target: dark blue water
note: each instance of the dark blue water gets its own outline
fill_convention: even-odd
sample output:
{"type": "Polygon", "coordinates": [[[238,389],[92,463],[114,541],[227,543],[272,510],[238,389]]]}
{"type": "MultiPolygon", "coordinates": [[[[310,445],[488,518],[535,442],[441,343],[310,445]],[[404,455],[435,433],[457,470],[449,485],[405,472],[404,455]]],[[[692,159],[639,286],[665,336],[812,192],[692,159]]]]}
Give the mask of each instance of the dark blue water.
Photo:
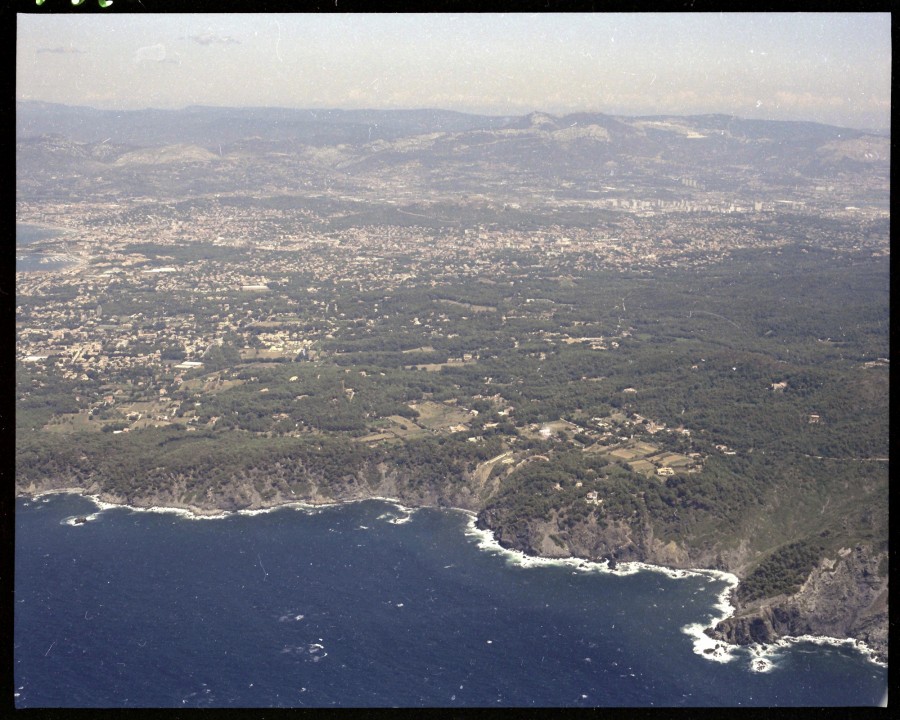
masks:
{"type": "Polygon", "coordinates": [[[70,261],[52,260],[44,253],[29,251],[28,246],[39,241],[56,237],[60,235],[62,231],[49,228],[21,223],[16,223],[16,272],[24,272],[45,271],[62,269],[72,264],[70,261]]]}
{"type": "Polygon", "coordinates": [[[418,510],[403,524],[390,523],[407,515],[390,504],[370,501],[308,512],[285,508],[268,514],[199,521],[175,515],[116,509],[101,511],[83,525],[70,525],[73,516],[97,511],[89,500],[72,494],[17,501],[14,648],[17,707],[522,706],[874,705],[882,701],[887,672],[851,649],[804,643],[777,651],[770,672],[751,672],[749,654],[741,649],[729,663],[715,662],[698,655],[683,627],[710,619],[723,581],[702,577],[675,579],[650,571],[622,577],[573,571],[569,566],[520,567],[503,554],[483,550],[466,530],[468,517],[458,512],[418,510]]]}

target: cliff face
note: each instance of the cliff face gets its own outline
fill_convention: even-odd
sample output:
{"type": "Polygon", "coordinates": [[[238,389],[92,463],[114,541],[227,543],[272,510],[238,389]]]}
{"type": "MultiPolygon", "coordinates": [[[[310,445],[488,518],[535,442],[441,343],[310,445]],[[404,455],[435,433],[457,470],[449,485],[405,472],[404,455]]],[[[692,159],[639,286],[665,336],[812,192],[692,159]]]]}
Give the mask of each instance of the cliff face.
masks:
{"type": "Polygon", "coordinates": [[[245,509],[256,510],[297,502],[326,503],[354,501],[375,497],[390,497],[410,506],[440,506],[479,510],[478,485],[471,474],[465,473],[458,481],[441,488],[416,483],[414,476],[383,463],[364,467],[360,472],[346,475],[339,482],[327,481],[316,472],[306,471],[299,482],[293,475],[293,469],[284,467],[267,467],[264,475],[237,474],[214,488],[206,488],[200,497],[189,489],[191,479],[177,473],[168,475],[163,486],[159,485],[132,493],[107,490],[97,478],[60,475],[17,483],[17,492],[29,494],[71,488],[96,496],[102,501],[139,507],[163,506],[188,509],[198,514],[214,514],[245,509]]]}
{"type": "Polygon", "coordinates": [[[836,559],[825,559],[812,572],[798,593],[788,597],[782,596],[771,598],[739,608],[734,616],[719,623],[713,631],[715,637],[736,644],[768,643],[780,637],[809,635],[859,639],[873,649],[882,660],[887,661],[888,652],[888,577],[878,576],[879,565],[886,559],[886,552],[877,553],[870,546],[860,546],[852,550],[842,550],[836,559]]]}
{"type": "Polygon", "coordinates": [[[704,567],[731,571],[746,562],[747,554],[746,545],[741,545],[738,549],[724,552],[714,547],[694,547],[685,542],[668,541],[657,538],[650,524],[630,523],[620,519],[606,521],[601,526],[593,516],[562,531],[555,515],[545,520],[506,517],[501,509],[489,508],[479,514],[478,526],[493,531],[501,545],[530,554],[557,557],[575,556],[593,560],[612,559],[618,562],[636,561],[682,569],[704,567]]]}

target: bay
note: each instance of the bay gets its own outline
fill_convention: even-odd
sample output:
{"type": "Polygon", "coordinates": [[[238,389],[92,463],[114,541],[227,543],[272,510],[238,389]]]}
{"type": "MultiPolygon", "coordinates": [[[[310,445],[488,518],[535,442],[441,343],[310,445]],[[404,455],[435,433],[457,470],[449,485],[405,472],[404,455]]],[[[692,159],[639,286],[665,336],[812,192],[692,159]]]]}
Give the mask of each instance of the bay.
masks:
{"type": "Polygon", "coordinates": [[[885,696],[888,672],[854,649],[803,642],[772,651],[768,672],[753,672],[753,654],[738,648],[726,663],[704,657],[684,628],[718,617],[717,600],[727,583],[721,578],[698,575],[676,578],[652,570],[623,575],[581,570],[568,563],[523,563],[517,554],[488,548],[464,512],[430,509],[411,511],[378,500],[314,509],[283,508],[267,513],[198,521],[180,515],[115,508],[99,511],[90,499],[62,493],[16,501],[14,679],[16,707],[444,707],[861,706],[878,704],[885,696]]]}
{"type": "Polygon", "coordinates": [[[23,223],[16,223],[15,229],[16,255],[16,272],[49,271],[63,269],[73,264],[71,260],[53,259],[45,253],[29,251],[28,246],[41,241],[57,237],[64,233],[64,230],[23,223]]]}
{"type": "Polygon", "coordinates": [[[34,225],[26,223],[16,223],[15,229],[16,235],[15,239],[17,246],[26,245],[42,240],[59,236],[61,231],[44,226],[34,225]]]}

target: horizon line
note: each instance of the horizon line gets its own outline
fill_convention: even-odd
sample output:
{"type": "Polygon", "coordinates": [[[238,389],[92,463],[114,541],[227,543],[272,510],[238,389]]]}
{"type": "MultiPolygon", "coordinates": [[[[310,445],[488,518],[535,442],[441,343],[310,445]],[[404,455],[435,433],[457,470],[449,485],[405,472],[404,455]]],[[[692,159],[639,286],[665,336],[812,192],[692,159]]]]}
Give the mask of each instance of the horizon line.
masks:
{"type": "Polygon", "coordinates": [[[15,104],[39,104],[109,113],[133,113],[153,111],[162,112],[181,112],[192,109],[233,110],[279,110],[297,112],[309,111],[328,112],[442,112],[479,117],[500,119],[523,118],[533,115],[545,115],[560,119],[573,115],[597,115],[615,118],[637,119],[659,117],[699,118],[704,117],[726,117],[742,121],[807,124],[811,124],[870,133],[890,134],[891,127],[866,127],[835,124],[818,120],[747,117],[731,112],[717,111],[686,113],[669,112],[647,113],[633,113],[583,109],[551,112],[546,110],[534,109],[519,113],[496,114],[430,106],[412,107],[371,107],[248,105],[229,105],[191,104],[175,107],[161,107],[147,106],[139,108],[123,108],[101,107],[37,99],[17,98],[15,104]]]}

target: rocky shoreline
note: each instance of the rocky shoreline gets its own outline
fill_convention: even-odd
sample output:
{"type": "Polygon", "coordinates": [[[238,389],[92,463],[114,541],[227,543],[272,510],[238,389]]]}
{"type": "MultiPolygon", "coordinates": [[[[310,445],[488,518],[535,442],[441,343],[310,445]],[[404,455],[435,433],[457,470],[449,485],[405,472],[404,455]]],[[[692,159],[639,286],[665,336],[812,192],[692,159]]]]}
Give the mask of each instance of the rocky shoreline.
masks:
{"type": "Polygon", "coordinates": [[[733,616],[718,623],[710,633],[715,638],[734,644],[771,644],[785,637],[822,637],[849,638],[871,649],[876,661],[888,663],[888,578],[878,576],[877,567],[885,558],[885,553],[877,553],[867,546],[852,548],[844,548],[835,559],[826,558],[814,569],[798,592],[792,595],[770,598],[738,608],[733,616]]]}
{"type": "MultiPolygon", "coordinates": [[[[17,487],[19,497],[69,492],[83,495],[102,505],[131,507],[135,509],[181,512],[199,518],[223,517],[234,512],[262,512],[290,505],[323,506],[378,498],[410,507],[454,507],[474,514],[477,528],[491,533],[499,546],[531,556],[552,559],[575,558],[592,562],[606,562],[611,569],[622,563],[637,563],[684,571],[706,568],[741,575],[728,566],[730,561],[740,565],[741,554],[724,554],[708,550],[696,551],[654,539],[651,527],[641,532],[639,538],[624,522],[602,529],[586,528],[565,549],[547,540],[550,527],[529,526],[529,532],[511,533],[489,513],[467,501],[471,494],[457,493],[450,499],[438,493],[419,492],[411,497],[395,482],[382,483],[377,489],[360,484],[345,486],[340,493],[325,493],[312,483],[311,492],[301,494],[278,492],[265,498],[245,487],[238,496],[220,495],[203,504],[182,502],[174,493],[125,498],[105,491],[95,482],[85,487],[62,483],[30,484],[17,487]]],[[[771,646],[786,638],[802,637],[816,641],[853,642],[878,663],[888,663],[888,578],[881,578],[875,570],[884,557],[866,547],[858,547],[833,560],[824,559],[796,595],[772,597],[745,607],[732,607],[732,613],[704,631],[711,639],[732,646],[771,646]]],[[[727,604],[735,603],[732,592],[727,604]]]]}

